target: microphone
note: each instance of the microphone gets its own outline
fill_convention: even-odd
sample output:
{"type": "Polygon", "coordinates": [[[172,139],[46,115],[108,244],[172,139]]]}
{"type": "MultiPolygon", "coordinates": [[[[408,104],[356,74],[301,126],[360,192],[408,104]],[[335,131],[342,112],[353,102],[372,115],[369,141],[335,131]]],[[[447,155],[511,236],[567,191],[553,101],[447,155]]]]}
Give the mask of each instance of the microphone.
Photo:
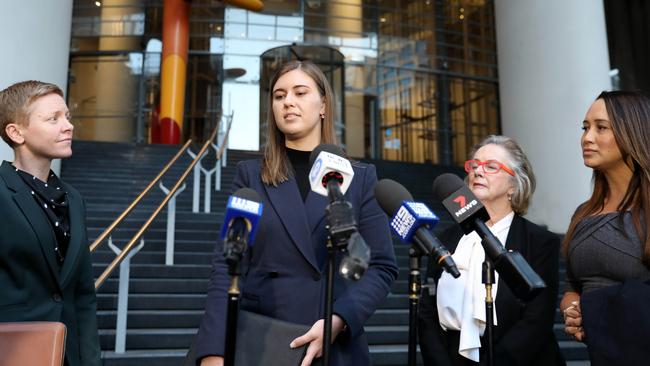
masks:
{"type": "Polygon", "coordinates": [[[445,247],[430,231],[440,219],[423,203],[414,202],[411,193],[398,182],[388,179],[381,179],[375,187],[375,196],[383,211],[392,217],[390,224],[391,230],[404,242],[416,244],[421,251],[427,255],[431,255],[438,264],[455,278],[459,277],[460,273],[449,252],[445,247]]]}
{"type": "Polygon", "coordinates": [[[344,158],[345,154],[341,148],[332,144],[321,144],[314,149],[310,155],[310,162],[312,166],[309,175],[309,179],[312,191],[323,196],[329,197],[330,203],[326,208],[326,214],[327,226],[333,246],[347,251],[347,255],[341,261],[339,272],[344,278],[356,281],[360,279],[367,269],[370,258],[370,250],[358,231],[351,203],[344,199],[344,195],[351,183],[354,174],[350,161],[344,158]]]}
{"type": "Polygon", "coordinates": [[[433,184],[433,190],[437,198],[441,200],[444,206],[454,220],[462,229],[466,235],[475,230],[482,239],[482,245],[488,258],[492,261],[496,270],[501,276],[516,297],[526,301],[535,297],[546,285],[539,275],[534,271],[519,252],[507,250],[485,224],[491,218],[483,205],[474,195],[466,184],[454,174],[446,173],[436,178],[433,184]]]}
{"type": "Polygon", "coordinates": [[[345,157],[344,159],[345,154],[341,148],[332,144],[321,144],[314,149],[310,155],[310,163],[312,167],[309,174],[309,179],[312,191],[321,195],[329,197],[331,202],[337,199],[341,199],[349,187],[354,174],[351,164],[345,157]]]}
{"type": "Polygon", "coordinates": [[[241,188],[229,197],[225,213],[224,220],[221,231],[221,237],[224,243],[223,248],[224,256],[231,272],[236,272],[238,266],[247,247],[252,245],[256,232],[258,222],[262,215],[263,205],[257,192],[249,188],[241,188]]]}

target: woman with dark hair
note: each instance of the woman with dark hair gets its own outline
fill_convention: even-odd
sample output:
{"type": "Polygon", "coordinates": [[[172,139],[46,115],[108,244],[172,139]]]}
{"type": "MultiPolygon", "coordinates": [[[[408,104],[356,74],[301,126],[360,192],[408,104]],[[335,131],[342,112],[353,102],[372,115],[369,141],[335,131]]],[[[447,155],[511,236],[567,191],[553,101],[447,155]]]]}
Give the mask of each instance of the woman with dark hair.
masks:
{"type": "Polygon", "coordinates": [[[62,90],[55,85],[38,81],[25,81],[10,86],[0,92],[0,136],[14,150],[13,162],[4,161],[0,167],[0,252],[0,322],[58,321],[66,325],[65,364],[71,366],[101,365],[96,313],[96,298],[85,224],[85,209],[82,197],[77,190],[59,179],[50,169],[52,160],[71,157],[73,128],[62,90]]]}
{"type": "MultiPolygon", "coordinates": [[[[241,308],[278,319],[313,326],[307,333],[286,345],[287,349],[309,344],[302,365],[310,365],[313,360],[321,356],[324,316],[326,240],[325,208],[329,202],[327,198],[311,192],[308,175],[310,170],[309,157],[312,150],[322,143],[337,143],[334,128],[335,100],[327,79],[315,64],[305,61],[292,61],[282,66],[271,81],[268,140],[262,159],[239,162],[233,190],[245,187],[254,189],[262,199],[264,210],[254,242],[248,254],[247,269],[243,278],[241,308]]],[[[345,196],[354,208],[360,232],[372,251],[369,267],[359,282],[349,282],[335,274],[331,357],[332,365],[369,365],[369,356],[367,342],[363,327],[368,318],[387,296],[397,271],[387,219],[374,198],[374,188],[377,179],[374,166],[353,162],[354,178],[345,196]]],[[[226,295],[229,282],[222,252],[218,248],[213,261],[213,270],[204,317],[199,330],[196,346],[196,361],[202,365],[219,365],[223,362],[226,313],[226,295]]]]}
{"type": "MultiPolygon", "coordinates": [[[[582,125],[583,132],[581,140],[584,164],[593,169],[593,193],[587,201],[578,207],[571,220],[563,245],[563,252],[567,260],[567,288],[560,305],[565,321],[565,331],[579,341],[587,341],[592,362],[601,363],[601,357],[639,355],[647,348],[650,331],[650,313],[647,309],[650,287],[642,282],[650,280],[650,218],[648,211],[650,203],[650,98],[636,92],[613,91],[601,93],[588,110],[582,125]],[[635,291],[630,301],[622,301],[630,294],[626,291],[635,291]],[[609,337],[605,345],[600,338],[607,333],[609,337]],[[613,307],[604,308],[606,302],[613,307]],[[640,311],[634,306],[643,306],[640,311]]],[[[628,364],[619,359],[614,363],[630,365],[648,361],[630,357],[628,364]]]]}
{"type": "MultiPolygon", "coordinates": [[[[513,139],[503,136],[489,136],[474,147],[464,166],[467,173],[466,181],[470,189],[485,207],[489,215],[488,227],[507,249],[519,251],[548,286],[533,299],[527,302],[517,299],[504,281],[498,277],[492,290],[495,300],[494,365],[542,366],[565,365],[552,330],[558,291],[558,262],[560,241],[557,236],[522,217],[526,212],[535,188],[535,179],[532,168],[523,150],[513,139]]],[[[487,364],[483,334],[486,325],[485,308],[485,288],[482,282],[482,266],[485,256],[480,237],[474,232],[465,236],[459,227],[453,226],[439,237],[449,248],[461,274],[457,279],[445,272],[433,261],[429,261],[428,284],[424,286],[419,314],[419,343],[425,365],[449,366],[487,364]]]]}

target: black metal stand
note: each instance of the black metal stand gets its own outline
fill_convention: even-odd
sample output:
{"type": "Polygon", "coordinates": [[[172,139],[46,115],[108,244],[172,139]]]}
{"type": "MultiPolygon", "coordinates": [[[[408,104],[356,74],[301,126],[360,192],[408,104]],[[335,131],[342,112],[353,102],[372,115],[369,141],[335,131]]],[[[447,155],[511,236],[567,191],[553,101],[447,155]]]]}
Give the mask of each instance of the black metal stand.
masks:
{"type": "Polygon", "coordinates": [[[333,297],[334,271],[334,267],[336,260],[336,251],[345,251],[351,235],[357,231],[351,203],[344,200],[338,182],[330,181],[327,185],[330,202],[326,209],[326,217],[327,223],[326,227],[329,233],[327,240],[326,288],[323,344],[322,353],[322,366],[329,366],[330,360],[332,333],[333,297]]]}
{"type": "Polygon", "coordinates": [[[494,350],[493,337],[494,317],[493,319],[494,300],[492,296],[492,286],[495,282],[495,270],[490,260],[486,257],[483,263],[482,270],[482,281],[485,286],[486,292],[485,304],[486,310],[486,327],[484,336],[486,337],[487,349],[486,356],[487,354],[487,366],[494,366],[494,350]]]}
{"type": "Polygon", "coordinates": [[[410,272],[409,277],[409,323],[408,358],[408,366],[415,366],[417,362],[417,336],[418,312],[421,287],[421,278],[420,273],[422,252],[416,247],[412,246],[409,251],[409,268],[410,272]]]}
{"type": "Polygon", "coordinates": [[[333,299],[333,282],[334,267],[336,255],[336,249],[329,238],[327,244],[327,252],[326,285],[326,302],[325,309],[324,326],[323,349],[322,354],[323,366],[328,366],[330,363],[330,354],[332,334],[333,299]]]}
{"type": "Polygon", "coordinates": [[[225,346],[224,363],[225,366],[235,366],[235,355],[237,336],[237,325],[239,309],[240,292],[239,290],[238,283],[239,275],[234,275],[231,279],[231,286],[228,292],[228,302],[227,311],[226,332],[225,346]]]}
{"type": "MultiPolygon", "coordinates": [[[[247,248],[247,230],[242,231],[234,230],[224,242],[224,254],[225,260],[228,266],[228,273],[231,277],[231,284],[228,293],[226,328],[226,334],[224,354],[224,366],[235,366],[235,359],[237,336],[237,328],[240,298],[239,279],[241,275],[241,262],[244,254],[247,248]]],[[[238,222],[235,224],[241,224],[244,222],[238,222]]]]}

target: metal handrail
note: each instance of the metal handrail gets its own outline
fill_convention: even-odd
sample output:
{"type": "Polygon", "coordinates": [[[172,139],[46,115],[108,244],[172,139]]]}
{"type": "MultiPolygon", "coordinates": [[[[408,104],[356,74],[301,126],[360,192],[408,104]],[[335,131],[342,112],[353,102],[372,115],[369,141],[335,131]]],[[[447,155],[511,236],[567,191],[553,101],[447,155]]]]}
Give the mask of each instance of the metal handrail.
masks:
{"type": "MultiPolygon", "coordinates": [[[[215,128],[198,153],[196,157],[186,169],[173,187],[156,209],[150,216],[142,227],[138,231],[135,235],[125,246],[120,253],[107,267],[95,282],[95,288],[97,289],[104,283],[107,278],[132,250],[137,242],[148,228],[160,212],[178,189],[210,145],[218,131],[219,123],[215,128]]],[[[227,140],[231,124],[230,124],[223,141],[227,140]]],[[[224,149],[220,149],[221,154],[224,149]]]]}
{"type": "Polygon", "coordinates": [[[90,247],[90,253],[94,252],[100,245],[125,218],[129,214],[148,192],[162,177],[177,160],[188,147],[192,141],[191,139],[186,142],[176,154],[159,173],[140,194],[104,231],[93,242],[90,247]]]}

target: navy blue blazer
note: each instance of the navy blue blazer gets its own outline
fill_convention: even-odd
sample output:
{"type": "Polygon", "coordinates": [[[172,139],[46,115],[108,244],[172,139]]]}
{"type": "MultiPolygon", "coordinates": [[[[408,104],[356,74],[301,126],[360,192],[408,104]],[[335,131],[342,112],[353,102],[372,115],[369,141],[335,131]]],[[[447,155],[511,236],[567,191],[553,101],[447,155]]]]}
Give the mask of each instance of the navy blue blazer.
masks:
{"type": "MultiPolygon", "coordinates": [[[[553,331],[553,326],[558,296],[558,268],[560,240],[558,236],[515,214],[505,244],[506,249],[518,251],[545,282],[547,287],[533,299],[527,302],[518,300],[500,276],[495,303],[498,326],[494,327],[495,364],[502,366],[534,366],[565,365],[553,331]]],[[[440,327],[437,309],[435,292],[430,294],[425,289],[421,299],[419,315],[419,337],[420,347],[425,365],[450,366],[454,364],[447,352],[447,343],[444,330],[440,327]]],[[[443,232],[440,238],[453,253],[463,233],[457,225],[443,232]]],[[[428,276],[437,282],[442,270],[431,260],[429,264],[428,276]]],[[[486,360],[481,351],[481,365],[486,360]]],[[[482,344],[482,351],[488,345],[482,344]]]]}
{"type": "MultiPolygon", "coordinates": [[[[258,159],[238,163],[233,191],[243,187],[252,188],[261,196],[264,207],[253,247],[249,249],[248,260],[241,288],[241,308],[279,319],[301,324],[312,325],[324,316],[325,285],[324,254],[326,250],[325,208],[329,202],[327,198],[310,191],[304,203],[294,177],[276,187],[264,184],[260,178],[261,163],[258,159]]],[[[369,358],[367,342],[363,327],[369,317],[385,299],[398,272],[387,219],[374,197],[374,188],[377,180],[374,166],[353,162],[354,178],[344,197],[353,205],[361,234],[372,251],[368,270],[359,282],[350,282],[335,274],[333,311],[344,319],[349,328],[338,336],[332,348],[331,360],[333,365],[369,365],[369,358]]],[[[223,355],[224,351],[227,293],[230,281],[219,244],[215,253],[205,312],[197,337],[196,348],[196,359],[211,355],[223,355]]],[[[337,254],[337,269],[342,256],[337,254]]]]}
{"type": "Polygon", "coordinates": [[[65,358],[69,366],[101,365],[96,313],[96,297],[85,223],[85,208],[81,195],[72,187],[62,182],[68,196],[70,221],[70,242],[62,268],[57,263],[54,250],[55,234],[45,214],[30,193],[31,189],[25,184],[9,163],[5,161],[0,166],[0,216],[2,221],[0,225],[0,322],[47,321],[60,321],[67,327],[65,358]]]}

